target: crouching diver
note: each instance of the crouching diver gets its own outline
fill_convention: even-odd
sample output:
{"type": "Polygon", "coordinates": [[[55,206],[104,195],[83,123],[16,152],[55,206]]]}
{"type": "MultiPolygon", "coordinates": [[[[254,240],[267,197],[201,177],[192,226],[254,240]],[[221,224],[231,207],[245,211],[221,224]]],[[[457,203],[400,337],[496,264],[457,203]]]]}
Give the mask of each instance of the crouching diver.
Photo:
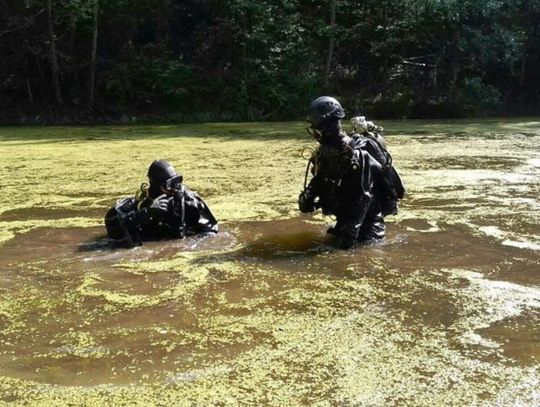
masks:
{"type": "Polygon", "coordinates": [[[116,203],[107,213],[105,217],[105,224],[108,236],[113,239],[123,239],[128,246],[140,246],[144,240],[170,238],[182,238],[186,236],[204,233],[217,233],[218,229],[217,221],[206,204],[199,195],[182,184],[183,178],[181,174],[177,173],[173,166],[165,160],[154,160],[148,170],[149,184],[143,183],[136,196],[119,199],[116,203]]]}
{"type": "Polygon", "coordinates": [[[334,215],[337,223],[327,231],[338,239],[338,246],[343,249],[349,249],[355,242],[385,238],[385,229],[384,216],[397,213],[397,201],[403,197],[404,189],[398,174],[392,165],[392,160],[380,133],[382,129],[361,117],[353,119],[353,124],[358,132],[354,132],[348,135],[342,131],[341,120],[345,117],[345,113],[339,102],[332,97],[324,96],[313,100],[308,111],[309,132],[320,144],[309,159],[304,188],[298,199],[300,211],[304,213],[312,212],[320,208],[325,215],[334,215]],[[308,170],[310,166],[313,177],[307,185],[308,170]]]}

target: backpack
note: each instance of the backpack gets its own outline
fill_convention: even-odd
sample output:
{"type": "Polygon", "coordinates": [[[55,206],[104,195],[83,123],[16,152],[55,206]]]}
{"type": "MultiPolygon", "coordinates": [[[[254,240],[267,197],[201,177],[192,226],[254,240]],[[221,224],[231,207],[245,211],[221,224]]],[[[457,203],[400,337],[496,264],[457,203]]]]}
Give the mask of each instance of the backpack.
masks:
{"type": "MultiPolygon", "coordinates": [[[[370,131],[366,131],[361,134],[355,133],[350,136],[354,141],[354,148],[358,148],[366,151],[372,155],[382,166],[382,178],[374,185],[374,194],[378,199],[381,205],[381,212],[383,216],[398,214],[398,201],[404,198],[405,189],[400,176],[394,166],[391,154],[387,150],[385,141],[380,132],[370,131]]],[[[377,128],[377,130],[382,130],[382,128],[377,128]]]]}

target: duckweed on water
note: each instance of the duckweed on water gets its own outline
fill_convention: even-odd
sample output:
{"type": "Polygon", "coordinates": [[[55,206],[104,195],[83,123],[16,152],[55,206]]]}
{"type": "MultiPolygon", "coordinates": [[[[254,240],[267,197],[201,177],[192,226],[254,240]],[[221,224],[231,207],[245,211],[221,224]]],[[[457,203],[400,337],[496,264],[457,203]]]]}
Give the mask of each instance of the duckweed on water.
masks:
{"type": "Polygon", "coordinates": [[[337,252],[324,232],[329,221],[319,217],[299,217],[295,206],[306,163],[300,156],[302,148],[311,145],[301,123],[269,123],[53,128],[5,128],[0,131],[1,150],[0,251],[0,401],[17,405],[321,405],[540,405],[539,344],[533,333],[517,340],[506,325],[520,317],[520,332],[533,332],[540,321],[539,230],[540,127],[538,120],[501,122],[385,122],[389,145],[409,192],[399,215],[389,221],[387,242],[337,252]],[[175,242],[151,242],[137,249],[114,248],[103,237],[102,216],[118,196],[130,195],[144,179],[148,164],[155,158],[169,159],[184,175],[186,184],[200,193],[220,220],[221,233],[213,239],[190,238],[175,242]],[[489,332],[497,324],[497,336],[489,332]]]}

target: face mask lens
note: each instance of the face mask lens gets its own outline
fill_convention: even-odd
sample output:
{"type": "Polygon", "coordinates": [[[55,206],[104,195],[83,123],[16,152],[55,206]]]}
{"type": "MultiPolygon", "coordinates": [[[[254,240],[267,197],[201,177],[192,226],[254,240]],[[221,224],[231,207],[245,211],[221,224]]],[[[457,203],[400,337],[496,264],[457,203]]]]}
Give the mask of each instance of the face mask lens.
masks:
{"type": "Polygon", "coordinates": [[[169,179],[168,179],[165,185],[165,189],[168,191],[172,191],[179,187],[182,181],[182,179],[180,175],[177,175],[173,177],[169,179]]]}

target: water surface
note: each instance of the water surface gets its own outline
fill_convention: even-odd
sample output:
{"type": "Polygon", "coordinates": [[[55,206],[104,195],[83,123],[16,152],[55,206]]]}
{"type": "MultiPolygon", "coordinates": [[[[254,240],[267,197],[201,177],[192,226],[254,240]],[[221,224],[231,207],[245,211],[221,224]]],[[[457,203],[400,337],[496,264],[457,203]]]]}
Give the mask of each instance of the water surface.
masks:
{"type": "Polygon", "coordinates": [[[389,219],[387,239],[381,243],[359,246],[349,251],[338,251],[326,231],[332,219],[297,214],[295,201],[303,181],[302,148],[314,144],[303,136],[302,125],[293,123],[175,126],[2,129],[0,135],[3,166],[0,171],[3,198],[0,207],[0,400],[17,404],[144,405],[540,405],[540,232],[539,227],[540,121],[513,121],[469,122],[386,122],[387,140],[408,190],[399,215],[389,219]],[[200,192],[221,222],[221,232],[215,237],[150,243],[128,250],[105,238],[100,218],[117,196],[128,195],[144,180],[146,166],[155,158],[168,158],[183,172],[187,184],[200,192]]]}

